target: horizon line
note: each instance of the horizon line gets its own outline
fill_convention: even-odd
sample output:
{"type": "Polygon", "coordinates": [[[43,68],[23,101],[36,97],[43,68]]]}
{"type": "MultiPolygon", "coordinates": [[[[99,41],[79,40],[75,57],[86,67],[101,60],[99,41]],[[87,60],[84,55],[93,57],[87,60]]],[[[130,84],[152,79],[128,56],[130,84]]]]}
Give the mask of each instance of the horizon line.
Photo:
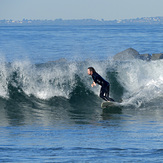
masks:
{"type": "Polygon", "coordinates": [[[154,17],[150,16],[152,17],[148,16],[150,17],[139,17],[131,18],[113,19],[108,20],[101,18],[102,19],[88,18],[75,19],[77,18],[72,19],[74,18],[70,19],[59,18],[53,19],[35,19],[25,18],[16,20],[12,19],[0,19],[1,20],[11,20],[18,21],[29,20],[33,20],[31,21],[36,20],[40,20],[45,21],[46,20],[50,21],[59,20],[67,21],[68,20],[89,20],[104,21],[108,21],[123,20],[128,20],[135,19],[150,18],[154,18],[163,17],[163,16],[152,16],[154,17]]]}

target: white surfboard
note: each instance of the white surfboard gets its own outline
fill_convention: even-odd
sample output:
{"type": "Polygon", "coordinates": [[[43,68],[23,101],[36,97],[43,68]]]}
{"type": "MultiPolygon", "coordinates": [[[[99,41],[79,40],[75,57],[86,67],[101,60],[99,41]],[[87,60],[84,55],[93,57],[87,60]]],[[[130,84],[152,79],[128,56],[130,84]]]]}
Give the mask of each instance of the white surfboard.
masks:
{"type": "Polygon", "coordinates": [[[120,103],[111,101],[110,102],[106,101],[101,103],[101,108],[105,108],[114,107],[120,107],[120,103]]]}

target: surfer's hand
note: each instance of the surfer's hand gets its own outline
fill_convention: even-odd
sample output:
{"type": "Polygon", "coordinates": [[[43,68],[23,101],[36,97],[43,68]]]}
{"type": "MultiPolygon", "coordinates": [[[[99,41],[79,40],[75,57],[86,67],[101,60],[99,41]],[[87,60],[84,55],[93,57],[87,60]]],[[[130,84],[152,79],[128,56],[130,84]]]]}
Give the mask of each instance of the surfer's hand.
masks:
{"type": "Polygon", "coordinates": [[[97,85],[96,84],[94,81],[91,85],[92,87],[97,85]]]}

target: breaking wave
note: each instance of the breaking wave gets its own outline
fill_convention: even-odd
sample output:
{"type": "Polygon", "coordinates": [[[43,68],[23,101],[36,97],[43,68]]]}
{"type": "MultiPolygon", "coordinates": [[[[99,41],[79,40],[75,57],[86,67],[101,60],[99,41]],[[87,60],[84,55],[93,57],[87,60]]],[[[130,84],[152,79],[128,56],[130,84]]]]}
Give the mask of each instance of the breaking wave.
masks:
{"type": "Polygon", "coordinates": [[[136,107],[145,106],[151,104],[158,107],[162,105],[163,89],[163,61],[161,60],[148,62],[144,61],[138,60],[127,62],[115,62],[111,60],[103,61],[93,61],[89,60],[85,61],[72,61],[72,62],[62,59],[57,61],[44,63],[40,64],[32,64],[27,61],[16,61],[12,63],[8,63],[3,59],[0,64],[0,98],[2,99],[19,101],[19,99],[29,100],[37,99],[41,100],[48,101],[52,99],[56,99],[60,100],[64,98],[65,99],[72,102],[78,101],[79,104],[83,101],[87,102],[92,101],[96,103],[98,98],[100,102],[100,100],[98,96],[100,87],[91,88],[90,85],[92,81],[91,77],[87,75],[87,67],[92,66],[96,69],[99,74],[109,81],[111,85],[111,89],[110,96],[117,101],[123,100],[122,105],[127,106],[132,106],[136,107]]]}

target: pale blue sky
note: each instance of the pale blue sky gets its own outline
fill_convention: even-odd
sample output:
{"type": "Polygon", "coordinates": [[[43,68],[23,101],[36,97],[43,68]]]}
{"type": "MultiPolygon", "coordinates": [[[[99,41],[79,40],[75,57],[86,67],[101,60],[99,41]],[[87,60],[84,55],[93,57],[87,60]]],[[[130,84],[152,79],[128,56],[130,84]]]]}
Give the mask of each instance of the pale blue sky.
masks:
{"type": "Polygon", "coordinates": [[[0,20],[5,19],[22,20],[23,18],[28,19],[55,19],[59,18],[66,19],[101,19],[108,20],[121,19],[125,19],[141,17],[148,17],[163,16],[163,0],[0,0],[0,20]]]}

